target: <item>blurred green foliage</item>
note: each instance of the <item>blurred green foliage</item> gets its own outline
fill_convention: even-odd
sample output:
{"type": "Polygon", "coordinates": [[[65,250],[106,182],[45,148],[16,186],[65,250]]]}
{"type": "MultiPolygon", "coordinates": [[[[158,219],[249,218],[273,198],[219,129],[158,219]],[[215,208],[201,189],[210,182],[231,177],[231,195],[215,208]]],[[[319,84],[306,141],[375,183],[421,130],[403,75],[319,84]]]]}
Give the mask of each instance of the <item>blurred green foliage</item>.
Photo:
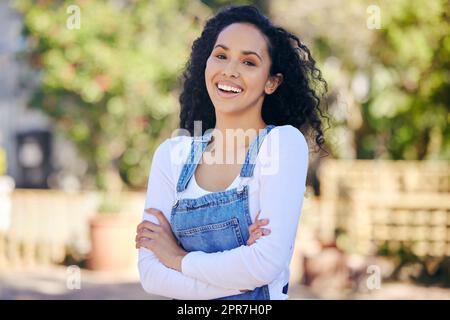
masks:
{"type": "Polygon", "coordinates": [[[100,201],[97,209],[97,213],[103,215],[115,215],[121,213],[123,206],[121,202],[120,193],[113,193],[105,191],[103,191],[99,193],[100,201]]]}
{"type": "Polygon", "coordinates": [[[88,161],[90,173],[96,176],[96,186],[104,190],[108,184],[106,172],[120,170],[121,177],[131,187],[145,187],[149,166],[149,158],[159,143],[159,138],[164,132],[167,137],[173,127],[173,118],[177,113],[179,84],[177,80],[189,55],[192,42],[199,33],[202,21],[210,12],[208,7],[198,1],[161,0],[149,1],[45,1],[17,0],[14,5],[24,15],[24,30],[29,46],[27,57],[32,66],[40,71],[40,83],[29,105],[41,110],[54,119],[58,129],[77,145],[81,155],[88,161]],[[67,10],[70,5],[77,5],[80,10],[80,29],[69,29],[66,23],[75,13],[67,10]]]}
{"type": "Polygon", "coordinates": [[[380,0],[375,2],[368,0],[317,0],[312,3],[305,1],[279,0],[271,3],[270,12],[275,21],[296,34],[310,47],[329,85],[328,104],[333,127],[325,132],[327,146],[335,157],[340,158],[421,160],[426,159],[450,159],[450,128],[449,124],[450,88],[450,13],[448,0],[394,0],[380,0]],[[379,27],[374,21],[379,21],[379,27]]]}
{"type": "Polygon", "coordinates": [[[6,174],[7,168],[6,153],[4,149],[2,148],[0,148],[0,176],[6,174]]]}
{"type": "MultiPolygon", "coordinates": [[[[450,129],[449,125],[450,89],[450,18],[449,4],[447,0],[434,0],[426,1],[414,0],[378,1],[374,5],[379,8],[380,28],[370,28],[366,25],[374,15],[369,6],[374,4],[368,1],[360,0],[339,1],[320,0],[322,10],[317,10],[307,17],[308,21],[296,26],[308,37],[308,32],[313,35],[311,41],[322,64],[330,57],[335,57],[338,73],[325,69],[325,75],[332,89],[337,88],[330,100],[341,98],[339,109],[341,114],[333,120],[335,128],[343,127],[351,132],[352,146],[355,150],[354,157],[365,159],[375,158],[417,160],[450,158],[450,129]],[[358,97],[358,90],[366,79],[368,84],[368,92],[358,97]],[[346,11],[335,11],[339,6],[344,7],[346,11]],[[314,21],[314,28],[307,28],[314,21]],[[354,100],[357,108],[351,107],[354,100]]],[[[329,138],[335,135],[335,130],[330,130],[329,138]]],[[[339,154],[339,150],[335,150],[334,154],[339,154]]],[[[341,147],[337,141],[336,146],[341,147]]]]}
{"type": "Polygon", "coordinates": [[[370,49],[373,55],[373,60],[368,70],[372,82],[369,100],[361,105],[367,120],[364,129],[364,134],[360,137],[358,155],[364,158],[370,158],[374,156],[372,149],[364,142],[379,138],[383,134],[389,159],[421,159],[433,158],[450,159],[450,129],[449,125],[450,89],[450,19],[449,2],[445,0],[421,1],[396,0],[396,1],[382,1],[382,27],[376,35],[370,49]]]}

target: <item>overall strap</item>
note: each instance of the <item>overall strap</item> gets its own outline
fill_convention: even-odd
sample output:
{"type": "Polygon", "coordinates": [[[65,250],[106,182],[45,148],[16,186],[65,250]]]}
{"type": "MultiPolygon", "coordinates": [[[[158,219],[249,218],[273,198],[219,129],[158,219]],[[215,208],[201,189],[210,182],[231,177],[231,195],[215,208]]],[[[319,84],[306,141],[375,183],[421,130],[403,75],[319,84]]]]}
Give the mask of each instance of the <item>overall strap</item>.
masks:
{"type": "Polygon", "coordinates": [[[182,192],[185,190],[190,179],[194,173],[199,162],[205,149],[211,139],[212,131],[209,132],[200,137],[193,137],[191,145],[190,153],[182,169],[177,185],[177,192],[182,192]]]}
{"type": "Polygon", "coordinates": [[[240,175],[240,177],[251,177],[253,174],[254,168],[256,164],[256,159],[260,148],[264,139],[267,135],[275,126],[276,125],[268,125],[254,140],[250,146],[246,156],[246,158],[241,170],[240,175]]]}
{"type": "MultiPolygon", "coordinates": [[[[183,166],[177,185],[177,192],[179,193],[184,191],[187,187],[188,183],[195,171],[204,151],[211,139],[212,135],[212,130],[203,135],[202,137],[194,137],[191,144],[190,153],[187,160],[183,166]]],[[[262,143],[265,137],[275,126],[273,125],[269,125],[256,137],[250,146],[246,156],[246,158],[240,172],[240,177],[251,177],[255,166],[256,158],[262,143]]]]}

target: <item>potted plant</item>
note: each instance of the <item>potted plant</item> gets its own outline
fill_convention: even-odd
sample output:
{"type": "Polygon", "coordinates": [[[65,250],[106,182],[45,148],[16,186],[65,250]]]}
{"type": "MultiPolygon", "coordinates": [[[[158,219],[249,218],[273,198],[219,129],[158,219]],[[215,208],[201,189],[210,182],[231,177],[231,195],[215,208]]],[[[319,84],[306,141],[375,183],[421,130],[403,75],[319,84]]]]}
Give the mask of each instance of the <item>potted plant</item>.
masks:
{"type": "Polygon", "coordinates": [[[107,192],[102,194],[101,201],[96,214],[90,219],[90,225],[91,251],[88,260],[88,268],[93,270],[104,271],[124,271],[135,267],[136,259],[136,251],[134,245],[134,241],[136,225],[134,220],[128,215],[123,212],[119,193],[111,193],[107,192]]]}

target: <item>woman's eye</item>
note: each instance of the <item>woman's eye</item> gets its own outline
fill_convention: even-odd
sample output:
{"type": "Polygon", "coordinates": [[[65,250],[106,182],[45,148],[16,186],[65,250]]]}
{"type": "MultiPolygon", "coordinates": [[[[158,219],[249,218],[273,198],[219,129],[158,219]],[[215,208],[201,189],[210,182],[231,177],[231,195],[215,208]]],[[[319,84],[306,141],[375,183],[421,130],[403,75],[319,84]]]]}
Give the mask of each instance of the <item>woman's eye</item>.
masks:
{"type": "MultiPolygon", "coordinates": [[[[244,65],[245,64],[249,66],[254,66],[256,65],[252,62],[248,61],[244,61],[244,65]]],[[[215,56],[217,57],[217,58],[221,60],[223,59],[221,58],[226,58],[224,55],[220,54],[219,54],[215,56]]]]}

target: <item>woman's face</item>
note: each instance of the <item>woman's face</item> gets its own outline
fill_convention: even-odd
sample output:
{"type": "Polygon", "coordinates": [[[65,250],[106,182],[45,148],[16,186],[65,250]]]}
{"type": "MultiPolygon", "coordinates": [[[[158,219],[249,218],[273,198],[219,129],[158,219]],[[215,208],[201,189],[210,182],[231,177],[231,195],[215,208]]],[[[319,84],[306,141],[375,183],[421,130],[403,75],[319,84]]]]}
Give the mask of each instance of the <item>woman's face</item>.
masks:
{"type": "Polygon", "coordinates": [[[245,23],[234,23],[223,29],[219,35],[207,62],[205,70],[205,81],[209,96],[216,110],[224,113],[241,112],[249,108],[262,106],[264,95],[273,93],[279,84],[279,79],[269,79],[269,72],[271,64],[268,48],[265,36],[253,25],[245,23]]]}

